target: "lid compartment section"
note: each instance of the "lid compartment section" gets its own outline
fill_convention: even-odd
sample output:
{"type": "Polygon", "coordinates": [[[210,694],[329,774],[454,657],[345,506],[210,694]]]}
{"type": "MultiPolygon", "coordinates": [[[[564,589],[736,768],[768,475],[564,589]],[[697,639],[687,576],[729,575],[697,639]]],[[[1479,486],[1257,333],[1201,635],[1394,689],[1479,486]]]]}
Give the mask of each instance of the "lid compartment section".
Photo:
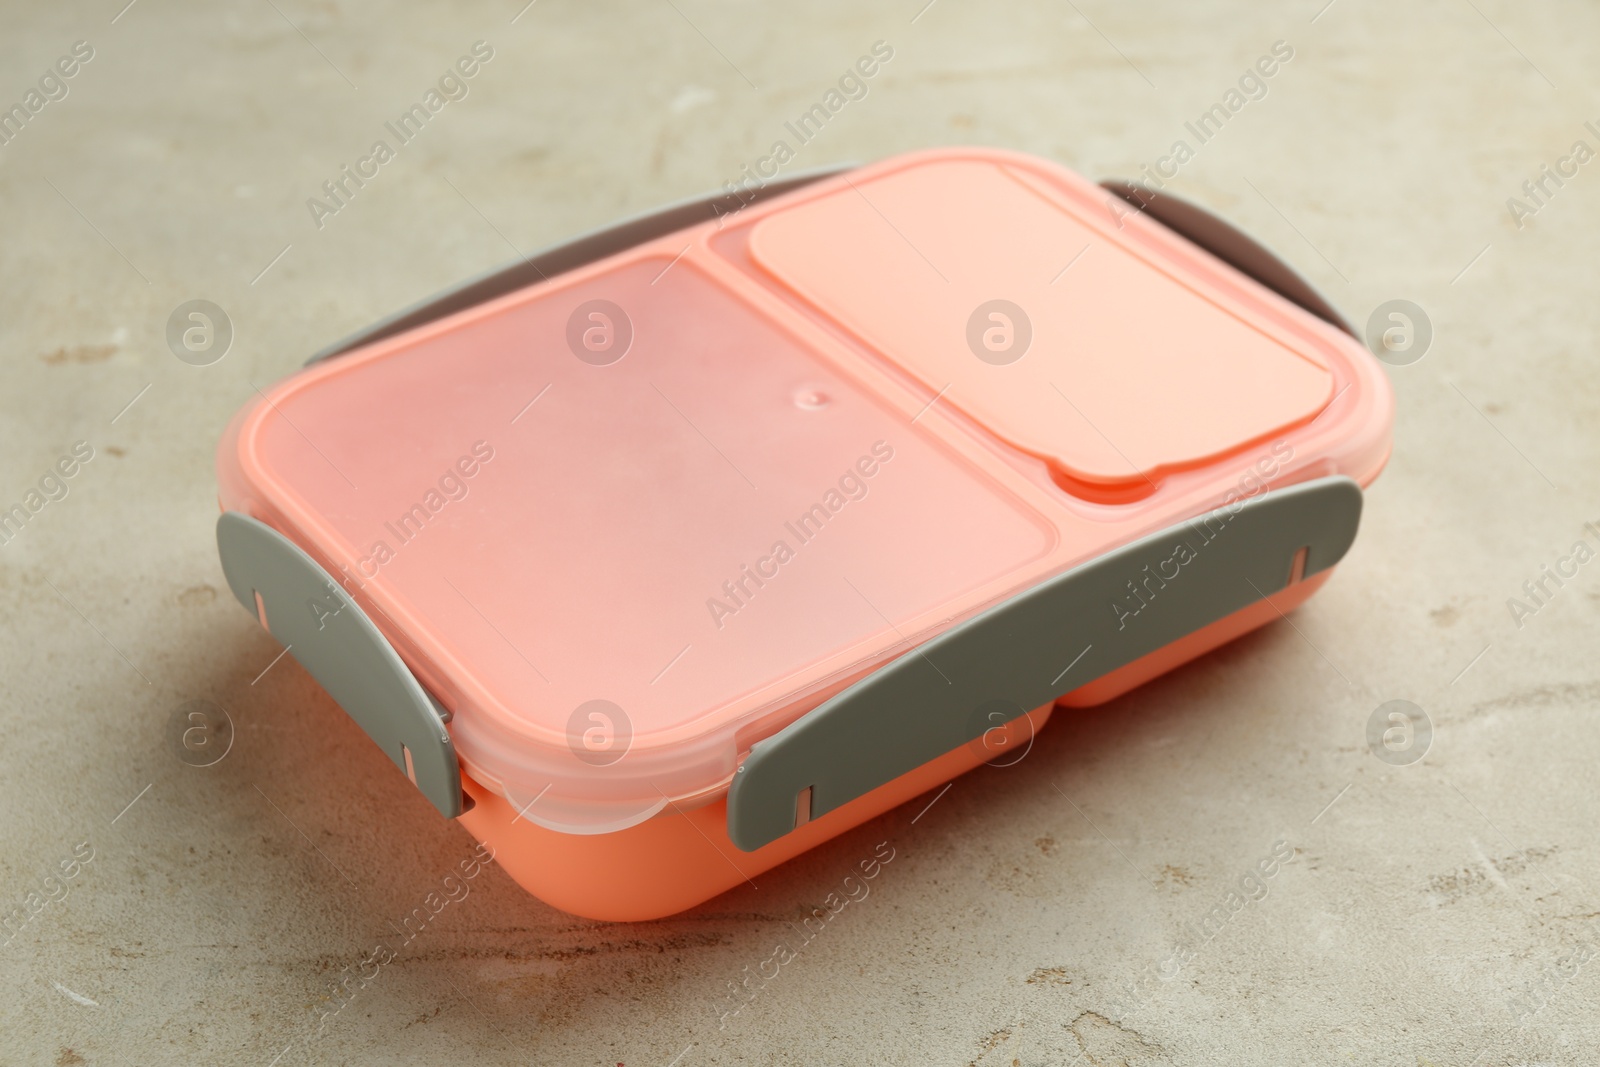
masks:
{"type": "Polygon", "coordinates": [[[1153,481],[1164,472],[1199,465],[1316,415],[1331,397],[1332,375],[1316,358],[1271,335],[1130,246],[1103,208],[1095,212],[996,162],[955,159],[922,163],[864,180],[762,219],[751,232],[750,253],[760,266],[1007,442],[1050,463],[1068,479],[1110,487],[1153,481]]]}

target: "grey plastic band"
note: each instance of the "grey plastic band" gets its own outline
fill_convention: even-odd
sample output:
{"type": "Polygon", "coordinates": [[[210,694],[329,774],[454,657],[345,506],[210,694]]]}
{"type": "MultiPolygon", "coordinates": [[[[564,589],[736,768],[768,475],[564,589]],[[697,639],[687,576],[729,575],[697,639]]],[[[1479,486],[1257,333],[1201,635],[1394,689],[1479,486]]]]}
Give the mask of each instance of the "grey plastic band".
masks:
{"type": "Polygon", "coordinates": [[[736,212],[745,207],[854,168],[855,164],[843,163],[808,170],[738,193],[713,194],[691,198],[616,222],[565,241],[477,277],[395,313],[317,352],[307,360],[307,365],[386,338],[588,264],[647,241],[736,212]]]}
{"type": "Polygon", "coordinates": [[[1101,186],[1134,206],[1139,210],[1275,292],[1354,337],[1360,338],[1352,325],[1316,286],[1263,244],[1219,216],[1197,205],[1168,193],[1156,191],[1140,183],[1112,179],[1101,182],[1101,186]]]}
{"type": "Polygon", "coordinates": [[[236,512],[225,512],[217,522],[217,543],[224,572],[234,596],[255,616],[259,596],[269,631],[404,772],[409,752],[413,782],[444,816],[454,818],[464,810],[459,764],[444,723],[449,716],[420,684],[376,626],[325,570],[294,544],[265,524],[236,512]]]}
{"type": "Polygon", "coordinates": [[[795,829],[798,797],[809,787],[811,817],[823,815],[1009,721],[1288,586],[1296,553],[1308,549],[1302,574],[1308,577],[1339,562],[1354,540],[1361,510],[1362,490],[1349,478],[1331,476],[1278,490],[1170,527],[1053,578],[922,644],[845,690],[772,737],[756,743],[731,783],[727,812],[729,837],[741,850],[752,851],[795,829]]]}

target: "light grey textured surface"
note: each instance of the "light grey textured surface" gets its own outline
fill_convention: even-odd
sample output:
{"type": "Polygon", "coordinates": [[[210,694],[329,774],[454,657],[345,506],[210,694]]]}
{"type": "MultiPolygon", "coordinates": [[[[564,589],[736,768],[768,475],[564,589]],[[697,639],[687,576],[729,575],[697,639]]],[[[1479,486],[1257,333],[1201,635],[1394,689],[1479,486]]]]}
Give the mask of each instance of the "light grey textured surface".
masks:
{"type": "Polygon", "coordinates": [[[10,106],[78,39],[95,55],[0,153],[0,503],[18,501],[81,439],[95,455],[0,553],[4,713],[0,720],[0,909],[65,890],[0,947],[0,1063],[482,1063],[502,1064],[1498,1064],[1594,1062],[1600,976],[1596,623],[1600,565],[1587,563],[1519,626],[1506,605],[1600,521],[1593,257],[1600,212],[1600,163],[1588,162],[1536,204],[1519,189],[1581,141],[1600,149],[1600,11],[1579,2],[1110,3],[773,6],[700,0],[613,5],[481,3],[425,9],[298,0],[214,5],[113,1],[0,9],[0,105],[10,106]],[[1360,324],[1381,301],[1404,296],[1426,308],[1437,335],[1424,360],[1389,372],[1399,395],[1394,460],[1368,496],[1360,540],[1325,590],[1296,615],[1101,709],[1057,715],[1026,761],[962,778],[925,811],[912,804],[678,919],[636,927],[579,922],[535,902],[491,867],[404,945],[393,929],[474,852],[288,658],[227,595],[213,546],[215,440],[232,411],[330,340],[522,251],[735,178],[880,38],[895,57],[794,159],[795,168],[946,143],[990,143],[1057,158],[1091,176],[1139,176],[1278,39],[1295,55],[1183,168],[1173,189],[1232,218],[1291,257],[1360,324]],[[496,50],[471,87],[319,230],[305,203],[480,38],[496,50]],[[222,304],[236,327],[231,352],[207,368],[174,359],[163,337],[169,312],[194,297],[222,304]],[[1389,699],[1414,700],[1432,719],[1432,750],[1399,767],[1368,751],[1368,717],[1389,699]],[[226,758],[200,769],[174,755],[174,713],[196,698],[224,704],[237,729],[226,758]],[[884,840],[895,850],[870,889],[801,948],[796,923],[884,840]],[[1297,853],[1206,941],[1190,932],[1281,840],[1297,853]],[[383,941],[399,951],[320,1031],[333,985],[383,941]],[[769,979],[762,974],[780,942],[799,954],[769,979]],[[1506,203],[1514,195],[1538,210],[1519,228],[1506,203]]]}

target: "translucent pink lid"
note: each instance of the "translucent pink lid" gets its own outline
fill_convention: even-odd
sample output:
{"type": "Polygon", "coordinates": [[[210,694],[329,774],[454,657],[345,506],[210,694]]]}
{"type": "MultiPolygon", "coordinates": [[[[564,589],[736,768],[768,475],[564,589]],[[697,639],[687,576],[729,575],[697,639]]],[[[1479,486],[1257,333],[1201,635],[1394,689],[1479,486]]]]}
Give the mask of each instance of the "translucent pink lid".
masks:
{"type": "MultiPolygon", "coordinates": [[[[936,336],[905,320],[967,317],[941,290],[913,291],[875,321],[871,302],[903,291],[882,236],[837,204],[880,176],[1004,162],[1072,197],[1084,183],[1057,167],[1004,154],[953,150],[888,161],[752,209],[730,222],[685,231],[310,368],[279,384],[237,418],[218,455],[223,504],[276,526],[342,579],[419,678],[453,714],[449,729],[467,772],[553,830],[603,833],[721,792],[745,750],[875,666],[962,619],[1091,556],[1217,503],[1256,459],[1245,447],[1275,428],[1296,444],[1275,478],[1290,481],[1341,470],[1369,481],[1387,446],[1387,388],[1356,343],[1144,220],[1091,232],[1125,266],[1101,283],[1138,292],[1183,278],[1205,294],[1191,333],[1266,337],[1246,360],[1221,359],[1207,389],[1252,389],[1251,376],[1317,375],[1343,399],[1318,419],[1325,402],[1302,405],[1284,427],[1238,417],[1231,443],[1212,407],[1196,412],[1207,438],[1182,471],[1148,463],[1155,492],[1115,507],[1071,494],[1050,473],[1051,451],[1025,435],[1051,423],[1008,390],[961,390],[960,403],[938,402],[936,336]],[[826,235],[843,267],[831,278],[814,250],[777,239],[789,216],[826,235]]],[[[1043,226],[1014,234],[994,275],[1074,253],[1043,226]]],[[[1186,409],[1167,398],[1147,420],[1116,415],[1130,443],[1167,434],[1186,409]]],[[[1082,474],[1096,473],[1082,435],[1060,438],[1082,474]]],[[[1145,351],[1134,340],[1133,365],[1146,369],[1186,353],[1145,351]]],[[[966,263],[963,284],[978,293],[983,264],[966,263]]],[[[970,205],[947,203],[954,232],[970,205]]],[[[878,185],[888,204],[910,217],[890,187],[878,185]]]]}

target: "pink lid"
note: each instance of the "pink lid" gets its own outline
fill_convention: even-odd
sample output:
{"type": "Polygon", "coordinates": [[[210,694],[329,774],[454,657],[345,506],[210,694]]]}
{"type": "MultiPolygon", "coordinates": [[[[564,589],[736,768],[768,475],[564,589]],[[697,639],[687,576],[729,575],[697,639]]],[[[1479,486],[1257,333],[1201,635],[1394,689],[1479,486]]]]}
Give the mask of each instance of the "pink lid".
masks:
{"type": "Polygon", "coordinates": [[[1250,472],[1276,483],[1340,472],[1370,481],[1387,451],[1388,388],[1359,345],[1144,219],[1096,221],[1097,191],[1060,168],[1004,153],[952,150],[890,160],[626,253],[302,371],[237,418],[219,458],[224,504],[275,525],[343,579],[421,680],[454,715],[449,730],[469,773],[550,829],[603,833],[720,792],[746,749],[876,665],[960,620],[1087,558],[1216,504],[1250,472]],[[965,343],[971,312],[996,297],[1025,308],[1034,332],[1026,355],[1007,364],[982,360],[965,343]],[[1108,505],[1091,484],[1133,481],[1141,499],[1108,505]],[[1089,250],[1064,276],[1052,278],[1087,243],[1089,250]]]}

